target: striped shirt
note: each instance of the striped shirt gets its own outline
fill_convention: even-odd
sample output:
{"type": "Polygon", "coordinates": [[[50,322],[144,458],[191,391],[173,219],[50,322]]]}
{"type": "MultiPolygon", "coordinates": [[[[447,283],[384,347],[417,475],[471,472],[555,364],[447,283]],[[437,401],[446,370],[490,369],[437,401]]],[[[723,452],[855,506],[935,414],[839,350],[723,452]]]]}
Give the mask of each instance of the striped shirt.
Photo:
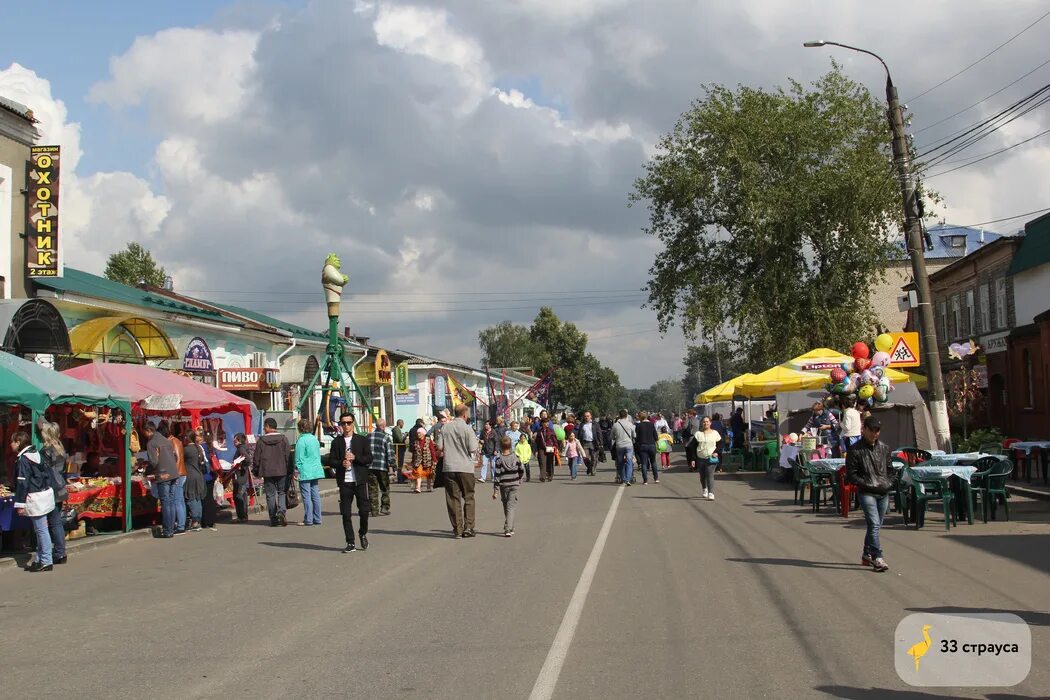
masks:
{"type": "Polygon", "coordinates": [[[497,486],[502,487],[518,486],[522,483],[525,473],[521,460],[516,454],[501,454],[496,457],[494,461],[493,472],[493,477],[494,491],[497,486]]]}
{"type": "Polygon", "coordinates": [[[372,454],[372,461],[369,468],[373,470],[382,471],[396,464],[396,459],[394,455],[393,444],[391,438],[383,431],[377,429],[369,434],[370,447],[372,454]]]}

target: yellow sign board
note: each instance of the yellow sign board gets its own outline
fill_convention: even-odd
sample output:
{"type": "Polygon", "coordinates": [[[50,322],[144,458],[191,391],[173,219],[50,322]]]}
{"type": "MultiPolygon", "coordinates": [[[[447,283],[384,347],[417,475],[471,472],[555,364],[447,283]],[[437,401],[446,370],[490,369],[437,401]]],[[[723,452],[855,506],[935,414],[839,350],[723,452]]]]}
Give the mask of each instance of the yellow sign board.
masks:
{"type": "Polygon", "coordinates": [[[890,358],[889,366],[894,368],[907,367],[917,367],[921,365],[920,354],[919,332],[900,332],[890,334],[893,338],[893,346],[889,352],[890,358]]]}
{"type": "Polygon", "coordinates": [[[393,375],[391,362],[388,353],[384,350],[377,351],[374,369],[375,376],[374,383],[378,385],[391,385],[393,381],[393,375]]]}

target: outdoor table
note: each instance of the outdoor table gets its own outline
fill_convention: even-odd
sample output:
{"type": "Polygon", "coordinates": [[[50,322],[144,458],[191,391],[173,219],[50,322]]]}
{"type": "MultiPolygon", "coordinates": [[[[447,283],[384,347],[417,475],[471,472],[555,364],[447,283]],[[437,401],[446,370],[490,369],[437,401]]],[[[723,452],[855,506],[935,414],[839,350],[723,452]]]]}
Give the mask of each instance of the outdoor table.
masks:
{"type": "Polygon", "coordinates": [[[834,485],[840,513],[844,517],[848,517],[849,509],[849,488],[845,481],[843,472],[846,460],[842,458],[823,458],[811,461],[807,465],[811,472],[833,476],[835,480],[834,485]]]}
{"type": "MultiPolygon", "coordinates": [[[[1024,441],[1011,444],[1009,450],[1022,450],[1025,454],[1025,477],[1028,482],[1031,482],[1033,459],[1033,452],[1035,452],[1035,456],[1045,461],[1046,457],[1045,450],[1050,449],[1050,441],[1024,441]]],[[[1044,465],[1044,484],[1046,481],[1047,470],[1044,465]]]]}
{"type": "MultiPolygon", "coordinates": [[[[105,486],[90,487],[81,489],[70,488],[67,505],[75,509],[79,518],[102,518],[111,517],[124,518],[124,490],[121,483],[111,483],[105,486]]],[[[151,494],[148,485],[140,478],[132,478],[132,506],[131,511],[133,516],[153,514],[158,511],[158,502],[151,494]]]]}
{"type": "MultiPolygon", "coordinates": [[[[960,501],[965,499],[965,512],[968,524],[973,525],[972,503],[969,493],[969,484],[971,476],[977,471],[975,467],[961,463],[967,461],[971,464],[984,455],[971,453],[967,454],[945,455],[911,467],[911,472],[922,478],[957,477],[949,480],[956,497],[956,513],[960,516],[960,501]]],[[[901,478],[907,483],[912,484],[911,476],[906,470],[901,478]]],[[[917,490],[922,489],[922,484],[914,485],[917,490]]],[[[917,509],[917,501],[912,504],[917,509]]]]}
{"type": "Polygon", "coordinates": [[[980,459],[991,455],[975,452],[967,453],[941,454],[921,463],[916,467],[940,467],[969,466],[975,463],[980,459]]]}
{"type": "Polygon", "coordinates": [[[824,458],[810,461],[807,465],[811,470],[823,474],[833,474],[838,472],[845,464],[846,460],[843,458],[824,458]]]}

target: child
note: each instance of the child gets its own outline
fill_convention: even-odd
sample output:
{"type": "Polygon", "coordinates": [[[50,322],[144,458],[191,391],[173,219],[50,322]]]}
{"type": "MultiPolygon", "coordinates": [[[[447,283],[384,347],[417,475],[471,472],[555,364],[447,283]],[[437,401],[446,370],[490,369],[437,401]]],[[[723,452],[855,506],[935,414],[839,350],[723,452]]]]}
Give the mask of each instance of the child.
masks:
{"type": "Polygon", "coordinates": [[[525,474],[525,482],[531,482],[531,472],[530,465],[532,454],[532,450],[527,433],[523,431],[520,436],[518,442],[515,446],[515,453],[524,466],[525,474]]]}
{"type": "Polygon", "coordinates": [[[518,497],[518,490],[524,476],[524,471],[521,461],[517,455],[512,452],[511,439],[505,436],[501,440],[501,454],[496,457],[493,464],[493,499],[497,499],[497,490],[502,500],[505,515],[504,536],[511,537],[514,533],[514,520],[518,497]]]}
{"type": "Polygon", "coordinates": [[[657,445],[657,449],[660,456],[661,463],[661,467],[667,469],[670,465],[670,454],[672,449],[673,439],[672,435],[668,433],[668,429],[664,426],[664,430],[658,435],[657,445]]]}
{"type": "Polygon", "coordinates": [[[567,432],[565,447],[566,459],[570,470],[571,480],[576,480],[578,467],[583,461],[583,450],[582,443],[578,442],[574,432],[567,432]]]}

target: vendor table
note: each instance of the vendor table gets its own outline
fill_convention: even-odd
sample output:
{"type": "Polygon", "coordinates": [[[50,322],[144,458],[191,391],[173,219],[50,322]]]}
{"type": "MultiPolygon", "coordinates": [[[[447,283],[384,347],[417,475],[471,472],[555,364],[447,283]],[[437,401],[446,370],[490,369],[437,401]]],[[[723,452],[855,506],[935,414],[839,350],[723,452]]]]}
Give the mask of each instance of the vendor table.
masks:
{"type": "MultiPolygon", "coordinates": [[[[78,517],[89,518],[124,517],[124,489],[121,483],[111,483],[104,486],[90,487],[79,490],[70,489],[67,504],[77,511],[78,517]]],[[[143,479],[133,476],[131,485],[132,497],[131,515],[135,516],[152,514],[158,512],[158,501],[151,495],[149,487],[143,479]]]]}
{"type": "Polygon", "coordinates": [[[28,530],[31,529],[31,523],[29,519],[24,516],[16,514],[14,506],[14,496],[0,498],[0,531],[28,530]]]}

